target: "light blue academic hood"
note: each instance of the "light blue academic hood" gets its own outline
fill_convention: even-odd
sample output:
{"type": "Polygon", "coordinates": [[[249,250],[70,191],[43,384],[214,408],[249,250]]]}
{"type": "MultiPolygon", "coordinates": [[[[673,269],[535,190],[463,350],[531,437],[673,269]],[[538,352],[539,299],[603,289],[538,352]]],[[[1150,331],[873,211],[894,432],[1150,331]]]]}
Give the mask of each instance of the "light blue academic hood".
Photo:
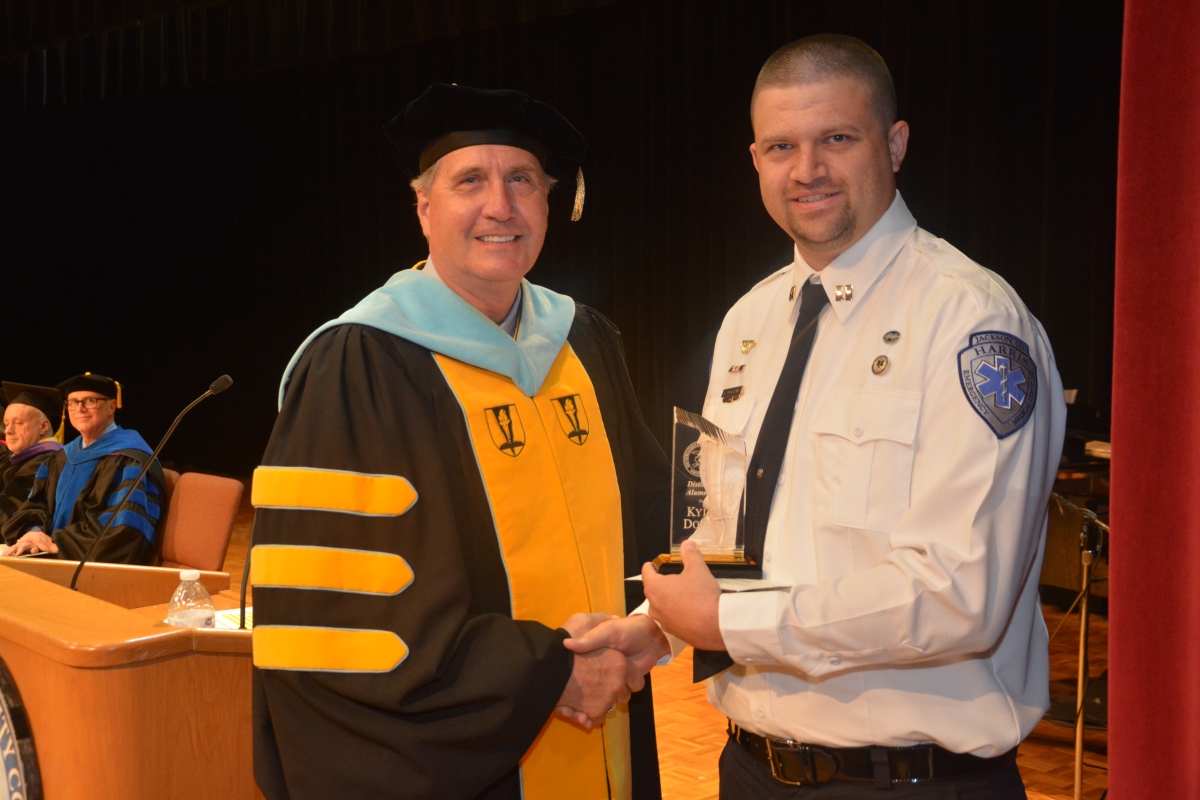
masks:
{"type": "Polygon", "coordinates": [[[523,280],[520,325],[515,340],[441,281],[416,269],[408,269],[397,273],[384,285],[337,318],[322,325],[309,335],[290,360],[282,379],[279,394],[280,408],[292,372],[306,349],[321,333],[333,327],[348,324],[368,325],[405,339],[435,352],[508,377],[529,397],[535,395],[544,382],[566,339],[574,318],[575,306],[573,299],[523,280]]]}

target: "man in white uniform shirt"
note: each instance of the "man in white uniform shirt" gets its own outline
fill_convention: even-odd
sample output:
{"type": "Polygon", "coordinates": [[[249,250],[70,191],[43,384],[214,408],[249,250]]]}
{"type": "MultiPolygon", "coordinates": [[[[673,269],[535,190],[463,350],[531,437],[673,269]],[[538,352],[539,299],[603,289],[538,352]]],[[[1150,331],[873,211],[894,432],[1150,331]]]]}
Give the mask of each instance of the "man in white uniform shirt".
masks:
{"type": "MultiPolygon", "coordinates": [[[[892,79],[878,53],[855,38],[821,35],[788,44],[766,61],[750,104],[756,142],[750,147],[767,211],[795,242],[795,262],[760,282],[730,310],[717,339],[703,415],[746,440],[752,453],[747,479],[746,553],[760,556],[766,580],[790,584],[790,590],[722,594],[694,546],[684,545],[684,573],[672,577],[643,570],[649,615],[671,636],[676,654],[684,641],[706,651],[726,651],[733,664],[708,682],[709,701],[729,717],[731,737],[721,759],[721,798],[874,797],[878,788],[895,797],[1025,798],[1014,750],[1048,708],[1048,641],[1037,594],[1048,501],[1064,435],[1065,409],[1059,376],[1045,332],[1007,283],[918,226],[894,187],[910,131],[898,120],[892,79]]],[[[607,624],[567,646],[581,650],[607,643],[635,653],[634,637],[654,656],[664,651],[634,619],[607,624]]]]}

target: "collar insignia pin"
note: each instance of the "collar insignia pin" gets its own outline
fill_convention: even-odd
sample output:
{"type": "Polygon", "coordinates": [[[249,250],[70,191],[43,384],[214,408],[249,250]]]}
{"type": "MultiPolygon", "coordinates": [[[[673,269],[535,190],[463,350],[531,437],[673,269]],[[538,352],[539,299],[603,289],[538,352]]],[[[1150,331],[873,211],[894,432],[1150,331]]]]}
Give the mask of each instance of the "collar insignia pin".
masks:
{"type": "Polygon", "coordinates": [[[742,355],[747,354],[750,350],[754,348],[757,343],[756,340],[742,340],[739,345],[742,355]]]}
{"type": "Polygon", "coordinates": [[[880,355],[872,363],[872,373],[877,376],[883,374],[887,369],[890,363],[888,357],[885,355],[880,355]]]}
{"type": "Polygon", "coordinates": [[[835,289],[835,297],[836,301],[849,301],[853,299],[853,294],[854,288],[852,284],[845,285],[837,285],[835,289]]]}
{"type": "Polygon", "coordinates": [[[795,297],[796,293],[796,286],[793,284],[790,289],[788,298],[789,302],[793,301],[795,297]]]}

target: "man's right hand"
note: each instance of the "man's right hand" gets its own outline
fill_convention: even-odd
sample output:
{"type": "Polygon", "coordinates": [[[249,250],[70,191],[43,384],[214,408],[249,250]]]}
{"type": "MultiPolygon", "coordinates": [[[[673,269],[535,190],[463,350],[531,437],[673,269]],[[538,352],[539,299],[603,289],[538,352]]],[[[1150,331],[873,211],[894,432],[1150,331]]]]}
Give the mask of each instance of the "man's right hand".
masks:
{"type": "Polygon", "coordinates": [[[644,677],[631,671],[629,663],[624,654],[617,650],[605,648],[586,653],[575,655],[572,675],[558,702],[559,708],[573,711],[568,716],[588,730],[604,720],[613,707],[628,700],[632,691],[639,691],[644,685],[644,677]]]}
{"type": "Polygon", "coordinates": [[[35,554],[43,552],[54,554],[58,553],[58,546],[53,542],[52,538],[40,530],[35,529],[28,532],[12,545],[7,547],[0,546],[0,556],[18,556],[30,553],[35,554]]]}

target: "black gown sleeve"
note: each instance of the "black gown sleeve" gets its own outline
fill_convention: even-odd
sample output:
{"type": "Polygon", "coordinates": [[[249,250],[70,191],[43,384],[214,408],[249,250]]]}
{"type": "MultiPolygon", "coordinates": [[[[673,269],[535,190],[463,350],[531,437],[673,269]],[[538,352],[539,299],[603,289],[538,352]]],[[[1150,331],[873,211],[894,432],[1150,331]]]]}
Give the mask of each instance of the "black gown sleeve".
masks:
{"type": "Polygon", "coordinates": [[[30,496],[34,488],[37,475],[41,466],[53,458],[54,453],[42,453],[19,465],[6,464],[2,474],[3,483],[0,487],[0,526],[13,517],[30,496]]]}
{"type": "Polygon", "coordinates": [[[59,548],[59,559],[79,560],[101,533],[115,511],[117,516],[88,560],[97,562],[133,564],[148,564],[153,556],[153,542],[165,510],[164,489],[152,469],[135,488],[133,481],[143,466],[138,456],[123,452],[117,452],[104,457],[98,462],[90,480],[78,497],[69,524],[53,532],[52,538],[59,548]],[[127,492],[133,492],[129,502],[117,513],[117,509],[127,492]]]}
{"type": "Polygon", "coordinates": [[[400,517],[376,517],[302,510],[258,509],[254,543],[335,547],[400,554],[416,577],[395,597],[255,586],[255,624],[391,630],[409,647],[408,657],[390,671],[363,674],[255,669],[255,778],[269,800],[340,797],[371,798],[460,798],[517,796],[516,767],[550,715],[570,676],[574,658],[561,644],[566,632],[511,617],[504,580],[496,536],[482,491],[460,492],[461,463],[474,463],[474,452],[462,452],[464,422],[428,351],[369,328],[347,324],[324,333],[307,350],[292,377],[263,465],[320,468],[405,477],[417,491],[418,501],[400,517]],[[479,560],[494,560],[496,580],[480,578],[479,560]]]}
{"type": "Polygon", "coordinates": [[[0,532],[6,544],[10,545],[16,542],[26,532],[35,527],[45,530],[49,528],[50,512],[49,498],[53,496],[54,489],[58,475],[65,461],[65,454],[61,451],[52,454],[35,470],[32,485],[26,497],[3,523],[0,532]]]}

